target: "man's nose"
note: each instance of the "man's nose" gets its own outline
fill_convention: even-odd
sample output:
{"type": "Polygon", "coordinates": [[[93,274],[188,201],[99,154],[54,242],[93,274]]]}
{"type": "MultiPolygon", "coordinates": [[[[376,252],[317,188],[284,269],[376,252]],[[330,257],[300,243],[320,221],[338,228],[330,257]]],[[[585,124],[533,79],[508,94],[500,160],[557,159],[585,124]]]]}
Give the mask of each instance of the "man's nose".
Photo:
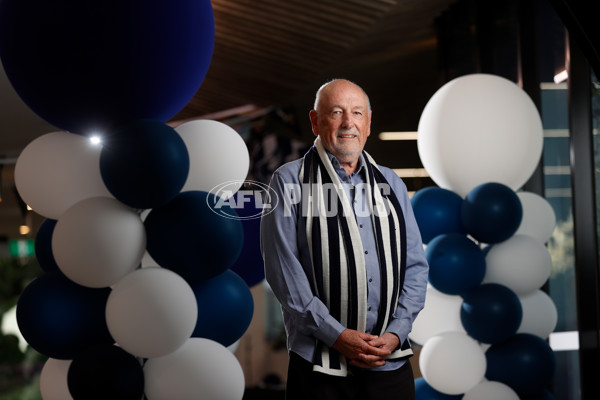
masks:
{"type": "Polygon", "coordinates": [[[353,126],[354,124],[351,114],[345,113],[344,112],[342,119],[342,126],[348,128],[353,126]]]}

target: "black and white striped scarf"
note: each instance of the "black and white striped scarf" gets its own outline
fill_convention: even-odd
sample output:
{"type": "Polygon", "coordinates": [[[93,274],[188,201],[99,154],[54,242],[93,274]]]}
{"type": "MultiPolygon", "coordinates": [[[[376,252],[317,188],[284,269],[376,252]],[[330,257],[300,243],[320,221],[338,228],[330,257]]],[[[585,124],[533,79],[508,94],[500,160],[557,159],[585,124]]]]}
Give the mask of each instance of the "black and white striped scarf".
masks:
{"type": "MultiPolygon", "coordinates": [[[[314,147],[305,155],[299,177],[302,184],[302,209],[313,266],[312,289],[314,294],[325,303],[331,314],[345,327],[365,332],[367,316],[367,293],[366,268],[362,243],[354,212],[340,180],[318,136],[314,147]]],[[[381,298],[377,321],[373,334],[382,335],[396,309],[403,284],[406,264],[406,229],[402,209],[390,186],[369,154],[363,150],[363,158],[366,168],[366,197],[373,224],[381,277],[381,298]]],[[[318,341],[313,361],[314,370],[332,375],[347,376],[347,361],[341,354],[318,341]]],[[[387,359],[407,358],[413,354],[409,343],[406,339],[387,359]]]]}

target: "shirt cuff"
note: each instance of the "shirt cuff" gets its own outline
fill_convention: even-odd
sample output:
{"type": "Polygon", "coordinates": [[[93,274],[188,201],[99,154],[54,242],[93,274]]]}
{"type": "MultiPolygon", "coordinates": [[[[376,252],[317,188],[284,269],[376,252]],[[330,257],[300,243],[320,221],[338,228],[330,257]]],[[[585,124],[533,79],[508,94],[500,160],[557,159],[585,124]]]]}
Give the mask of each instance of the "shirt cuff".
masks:
{"type": "Polygon", "coordinates": [[[334,318],[330,315],[328,315],[319,328],[314,332],[314,336],[321,341],[328,347],[332,347],[335,342],[339,336],[346,328],[334,318]]]}

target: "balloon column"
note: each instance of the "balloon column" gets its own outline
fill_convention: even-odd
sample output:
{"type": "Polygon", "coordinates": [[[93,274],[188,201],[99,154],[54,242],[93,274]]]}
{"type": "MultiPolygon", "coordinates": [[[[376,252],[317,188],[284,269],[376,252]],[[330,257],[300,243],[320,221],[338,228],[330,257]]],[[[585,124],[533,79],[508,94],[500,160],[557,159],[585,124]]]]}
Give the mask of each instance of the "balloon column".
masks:
{"type": "Polygon", "coordinates": [[[424,380],[417,385],[417,399],[460,398],[472,400],[535,398],[544,394],[553,379],[555,367],[554,355],[546,340],[556,326],[557,310],[549,296],[540,289],[551,273],[551,259],[545,244],[551,236],[556,221],[552,208],[544,198],[536,194],[519,190],[529,178],[540,160],[543,142],[542,124],[535,105],[519,87],[504,78],[486,74],[471,74],[452,80],[438,90],[427,103],[419,123],[418,148],[423,165],[438,186],[421,189],[411,199],[417,221],[425,244],[430,273],[425,306],[415,321],[411,340],[423,346],[419,361],[424,380]]]}
{"type": "Polygon", "coordinates": [[[36,255],[44,273],[27,286],[18,300],[17,320],[24,337],[32,347],[48,357],[39,384],[44,399],[163,399],[184,398],[211,399],[242,399],[245,379],[237,359],[227,347],[239,339],[249,325],[253,312],[253,299],[246,282],[230,269],[243,249],[244,235],[240,220],[223,218],[209,209],[216,196],[208,191],[221,181],[244,181],[249,168],[249,155],[243,139],[232,128],[215,121],[195,121],[173,128],[165,124],[195,95],[209,67],[214,41],[214,22],[210,0],[168,1],[87,2],[64,0],[57,2],[7,0],[0,2],[0,56],[8,78],[24,102],[41,117],[62,130],[37,137],[20,153],[15,170],[15,181],[20,197],[45,219],[36,237],[36,255]],[[103,133],[103,144],[94,146],[87,136],[103,133]],[[154,265],[140,265],[147,254],[154,265]]]}

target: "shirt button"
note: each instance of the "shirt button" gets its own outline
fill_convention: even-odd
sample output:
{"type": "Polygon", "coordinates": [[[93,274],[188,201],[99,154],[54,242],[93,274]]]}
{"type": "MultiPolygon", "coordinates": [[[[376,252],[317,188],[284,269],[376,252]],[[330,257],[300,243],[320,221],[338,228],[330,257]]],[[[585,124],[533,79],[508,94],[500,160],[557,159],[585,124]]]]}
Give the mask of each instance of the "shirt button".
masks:
{"type": "Polygon", "coordinates": [[[365,254],[368,254],[368,251],[365,251],[365,254]]]}
{"type": "Polygon", "coordinates": [[[373,279],[371,278],[369,278],[369,283],[372,283],[373,279]]]}
{"type": "Polygon", "coordinates": [[[363,225],[361,224],[358,226],[361,228],[363,228],[363,225]]]}
{"type": "Polygon", "coordinates": [[[371,311],[372,309],[372,308],[370,305],[368,308],[368,311],[371,311]]]}

